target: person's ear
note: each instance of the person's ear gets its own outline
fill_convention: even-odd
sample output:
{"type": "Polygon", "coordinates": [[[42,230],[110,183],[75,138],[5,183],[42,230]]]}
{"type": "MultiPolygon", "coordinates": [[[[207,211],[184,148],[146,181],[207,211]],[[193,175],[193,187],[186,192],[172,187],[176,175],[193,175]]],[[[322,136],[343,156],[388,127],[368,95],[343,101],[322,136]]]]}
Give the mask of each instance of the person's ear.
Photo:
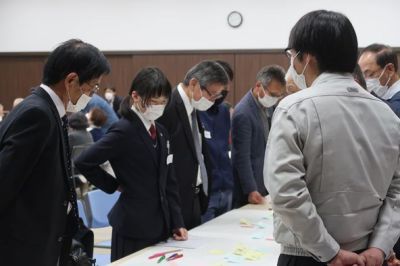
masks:
{"type": "Polygon", "coordinates": [[[79,79],[78,75],[74,72],[69,73],[67,76],[66,76],[64,80],[64,84],[66,88],[70,88],[74,86],[78,83],[79,86],[79,79]]]}
{"type": "Polygon", "coordinates": [[[395,70],[394,64],[393,63],[389,63],[386,68],[389,77],[393,75],[396,71],[395,70]]]}

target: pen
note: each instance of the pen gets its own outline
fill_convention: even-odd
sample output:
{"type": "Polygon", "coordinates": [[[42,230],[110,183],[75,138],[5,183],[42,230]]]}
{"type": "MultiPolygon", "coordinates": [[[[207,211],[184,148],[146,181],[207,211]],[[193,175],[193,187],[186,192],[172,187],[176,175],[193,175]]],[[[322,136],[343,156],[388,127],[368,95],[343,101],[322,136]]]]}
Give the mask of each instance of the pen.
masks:
{"type": "Polygon", "coordinates": [[[183,258],[183,254],[177,254],[177,255],[169,259],[168,261],[170,261],[181,258],[182,256],[183,258]]]}
{"type": "Polygon", "coordinates": [[[157,263],[159,263],[163,260],[165,259],[165,255],[162,256],[158,259],[157,263]]]}
{"type": "Polygon", "coordinates": [[[149,259],[151,259],[163,256],[164,255],[171,253],[174,253],[182,251],[182,249],[177,249],[175,250],[171,250],[169,251],[156,253],[149,257],[149,259]]]}
{"type": "Polygon", "coordinates": [[[166,259],[168,261],[172,259],[174,257],[178,255],[178,253],[175,253],[173,254],[166,259]]]}

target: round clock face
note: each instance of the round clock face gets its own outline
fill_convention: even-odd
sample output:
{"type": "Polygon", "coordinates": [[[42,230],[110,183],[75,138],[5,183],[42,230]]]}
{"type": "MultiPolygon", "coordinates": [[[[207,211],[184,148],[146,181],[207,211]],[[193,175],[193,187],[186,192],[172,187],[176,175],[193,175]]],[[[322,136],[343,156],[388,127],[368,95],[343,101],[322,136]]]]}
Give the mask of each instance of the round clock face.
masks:
{"type": "Polygon", "coordinates": [[[229,13],[227,20],[228,20],[228,24],[232,27],[235,28],[239,27],[242,23],[243,22],[243,18],[241,14],[237,11],[231,11],[233,12],[229,13]]]}

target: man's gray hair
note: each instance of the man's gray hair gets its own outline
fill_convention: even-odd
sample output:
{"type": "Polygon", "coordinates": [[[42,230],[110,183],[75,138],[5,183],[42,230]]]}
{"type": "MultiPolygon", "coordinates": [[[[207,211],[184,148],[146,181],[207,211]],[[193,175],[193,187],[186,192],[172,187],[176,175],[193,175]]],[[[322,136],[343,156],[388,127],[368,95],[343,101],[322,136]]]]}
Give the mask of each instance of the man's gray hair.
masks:
{"type": "Polygon", "coordinates": [[[258,73],[256,77],[256,81],[260,81],[263,86],[267,87],[273,79],[279,82],[283,85],[287,84],[286,83],[285,76],[285,72],[283,68],[281,66],[277,65],[269,65],[271,66],[266,66],[261,69],[258,73]]]}
{"type": "Polygon", "coordinates": [[[193,78],[199,81],[201,88],[206,88],[212,84],[216,84],[227,85],[229,81],[229,77],[223,67],[218,63],[214,61],[210,61],[206,60],[208,61],[203,61],[192,67],[187,73],[183,81],[184,86],[188,86],[191,79],[193,78]]]}

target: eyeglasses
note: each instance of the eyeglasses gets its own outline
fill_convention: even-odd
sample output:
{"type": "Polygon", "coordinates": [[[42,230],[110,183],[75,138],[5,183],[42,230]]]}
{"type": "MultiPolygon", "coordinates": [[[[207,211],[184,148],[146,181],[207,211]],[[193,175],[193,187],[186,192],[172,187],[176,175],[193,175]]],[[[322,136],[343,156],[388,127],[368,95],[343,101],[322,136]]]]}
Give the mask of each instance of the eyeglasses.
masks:
{"type": "Polygon", "coordinates": [[[200,86],[201,89],[205,91],[206,91],[210,98],[209,100],[212,101],[214,101],[221,98],[226,96],[228,92],[228,91],[224,89],[224,91],[223,89],[220,93],[213,95],[212,95],[206,87],[200,86]]]}
{"type": "Polygon", "coordinates": [[[90,92],[90,96],[91,96],[95,93],[99,93],[97,92],[101,89],[100,88],[99,84],[91,85],[87,82],[85,83],[91,88],[90,92]]]}

